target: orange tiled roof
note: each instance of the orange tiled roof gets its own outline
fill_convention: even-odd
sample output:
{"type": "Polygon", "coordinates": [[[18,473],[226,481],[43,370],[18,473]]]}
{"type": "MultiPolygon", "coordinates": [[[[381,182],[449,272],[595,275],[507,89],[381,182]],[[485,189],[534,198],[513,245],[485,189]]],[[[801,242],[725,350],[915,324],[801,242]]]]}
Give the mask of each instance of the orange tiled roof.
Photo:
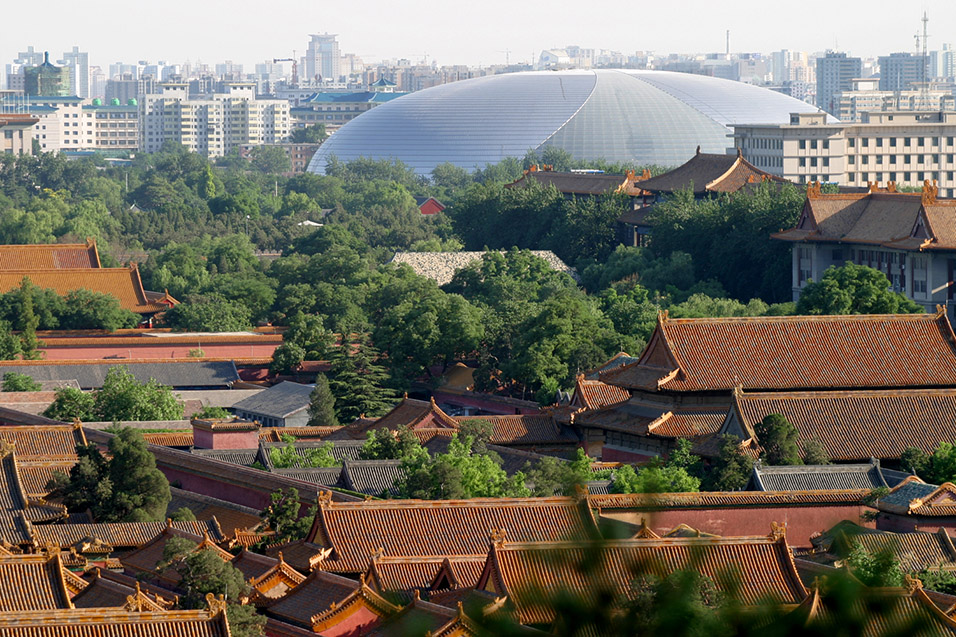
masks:
{"type": "Polygon", "coordinates": [[[578,375],[571,405],[585,409],[596,409],[627,401],[630,397],[630,392],[623,388],[608,384],[598,380],[587,379],[584,375],[578,375]]]}
{"type": "Polygon", "coordinates": [[[659,578],[681,569],[692,569],[711,579],[720,589],[726,573],[732,572],[739,578],[738,599],[745,604],[755,604],[768,597],[790,604],[800,603],[807,594],[794,565],[790,549],[782,533],[776,533],[763,537],[673,537],[612,541],[601,544],[602,565],[591,572],[579,567],[593,557],[594,547],[578,543],[497,543],[493,545],[477,587],[508,598],[521,624],[550,624],[554,619],[553,610],[537,602],[533,589],[540,586],[551,594],[563,588],[586,594],[594,589],[597,581],[618,590],[618,597],[633,598],[640,590],[635,585],[635,576],[642,572],[659,578]]]}
{"type": "Polygon", "coordinates": [[[272,599],[284,596],[288,590],[302,583],[307,578],[285,562],[282,551],[272,567],[253,578],[247,578],[250,586],[254,589],[261,599],[272,599]]]}
{"type": "Polygon", "coordinates": [[[12,270],[0,271],[0,293],[5,293],[19,287],[26,276],[37,288],[50,289],[63,296],[74,290],[83,289],[111,295],[118,299],[121,307],[139,313],[153,313],[162,311],[179,302],[169,297],[168,304],[150,298],[143,289],[138,269],[134,267],[126,268],[102,268],[55,270],[12,270]]]}
{"type": "Polygon", "coordinates": [[[184,430],[175,432],[156,432],[143,434],[144,440],[148,443],[162,446],[177,447],[188,447],[193,446],[194,440],[192,430],[184,430]]]}
{"type": "Polygon", "coordinates": [[[467,556],[429,556],[419,557],[375,555],[366,574],[366,581],[381,593],[394,592],[411,594],[412,591],[431,588],[442,571],[448,571],[442,582],[437,583],[439,588],[473,587],[476,583],[484,565],[485,556],[481,554],[467,556]]]}
{"type": "Polygon", "coordinates": [[[230,636],[224,602],[213,610],[185,610],[157,612],[138,608],[110,608],[68,609],[0,614],[0,637],[85,637],[93,635],[100,637],[224,637],[230,636]]]}
{"type": "Polygon", "coordinates": [[[85,244],[40,244],[0,245],[0,271],[21,270],[55,270],[100,268],[101,266],[95,240],[89,238],[85,244]]]}
{"type": "Polygon", "coordinates": [[[956,338],[944,311],[935,314],[893,315],[749,317],[690,319],[671,319],[663,312],[646,349],[638,361],[601,373],[601,380],[624,388],[682,392],[727,391],[733,388],[786,390],[791,389],[934,387],[956,386],[956,338]]]}
{"type": "Polygon", "coordinates": [[[727,407],[719,405],[690,405],[671,409],[659,403],[643,401],[639,395],[626,402],[614,404],[598,409],[581,411],[574,415],[573,422],[579,426],[626,432],[634,435],[649,436],[661,438],[697,438],[715,433],[719,430],[726,417],[727,407]]]}
{"type": "Polygon", "coordinates": [[[177,529],[168,524],[161,533],[137,549],[127,554],[121,558],[121,562],[126,570],[136,573],[141,573],[169,583],[175,585],[181,578],[178,572],[171,568],[157,574],[156,568],[163,558],[163,552],[168,541],[174,537],[181,537],[196,543],[195,551],[211,550],[225,561],[231,561],[233,556],[216,545],[207,534],[202,536],[177,529]]]}
{"type": "Polygon", "coordinates": [[[6,425],[0,426],[0,440],[4,440],[14,443],[18,459],[26,461],[33,460],[76,460],[76,446],[87,444],[85,436],[81,427],[67,424],[60,425],[6,425]]]}
{"type": "Polygon", "coordinates": [[[19,472],[16,454],[8,444],[0,444],[0,539],[15,545],[29,544],[29,522],[49,522],[67,517],[66,507],[60,505],[47,503],[43,500],[33,499],[26,494],[19,472]]]}
{"type": "Polygon", "coordinates": [[[821,392],[765,392],[761,393],[735,392],[732,413],[749,437],[755,438],[754,427],[770,414],[781,414],[798,429],[801,442],[819,438],[832,461],[845,461],[875,458],[898,458],[907,447],[916,447],[928,453],[936,449],[939,443],[956,440],[956,389],[907,390],[868,390],[821,392]]]}
{"type": "Polygon", "coordinates": [[[31,530],[32,543],[37,547],[55,546],[62,549],[76,546],[80,544],[97,542],[110,546],[115,550],[141,547],[163,533],[167,526],[193,535],[201,539],[204,533],[209,534],[213,540],[219,541],[224,538],[218,522],[214,519],[209,521],[134,522],[83,524],[34,525],[31,530]]]}
{"type": "Polygon", "coordinates": [[[334,574],[316,570],[310,573],[308,577],[281,597],[269,602],[264,606],[266,614],[286,622],[311,629],[313,625],[312,618],[327,610],[335,604],[339,605],[357,590],[361,586],[359,582],[334,574]]]}
{"type": "Polygon", "coordinates": [[[46,486],[55,473],[59,472],[68,475],[75,462],[71,460],[63,461],[20,461],[18,456],[18,467],[21,481],[25,494],[30,498],[44,498],[49,492],[46,486]]]}
{"type": "Polygon", "coordinates": [[[70,596],[65,581],[59,551],[50,554],[12,555],[0,555],[0,614],[0,618],[6,617],[10,612],[21,611],[71,608],[70,596]]]}
{"type": "Polygon", "coordinates": [[[593,519],[577,500],[567,497],[547,498],[497,498],[437,501],[405,500],[397,501],[333,502],[323,499],[307,540],[332,550],[332,554],[317,565],[320,569],[343,573],[362,573],[369,567],[371,556],[381,549],[387,554],[413,557],[480,554],[486,550],[489,536],[494,529],[507,529],[510,537],[520,541],[554,541],[576,537],[593,525],[593,519]]]}
{"type": "Polygon", "coordinates": [[[578,439],[570,433],[563,432],[551,413],[543,414],[493,415],[459,417],[456,420],[459,426],[469,421],[480,420],[489,422],[494,427],[489,443],[499,445],[535,445],[558,444],[577,444],[578,439]]]}
{"type": "Polygon", "coordinates": [[[101,568],[94,568],[92,577],[83,590],[74,596],[72,601],[75,608],[113,608],[122,607],[127,603],[129,596],[136,596],[141,604],[149,610],[158,611],[168,610],[173,606],[172,595],[169,600],[161,596],[152,595],[145,592],[138,586],[134,587],[110,578],[101,577],[102,572],[101,568]]]}

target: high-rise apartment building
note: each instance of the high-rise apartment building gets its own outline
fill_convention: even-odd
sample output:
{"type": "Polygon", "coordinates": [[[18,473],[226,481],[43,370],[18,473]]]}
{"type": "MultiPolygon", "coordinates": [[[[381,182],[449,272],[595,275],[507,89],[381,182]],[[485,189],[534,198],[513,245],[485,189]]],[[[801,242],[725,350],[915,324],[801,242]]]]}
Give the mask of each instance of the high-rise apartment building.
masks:
{"type": "Polygon", "coordinates": [[[880,76],[879,90],[888,91],[899,91],[911,89],[916,85],[929,80],[928,56],[916,55],[909,53],[894,53],[889,56],[879,56],[880,76]]]}
{"type": "Polygon", "coordinates": [[[340,75],[341,56],[336,34],[311,34],[304,61],[304,73],[302,77],[302,84],[315,84],[325,81],[337,81],[340,75]]]}
{"type": "Polygon", "coordinates": [[[140,149],[147,152],[156,152],[167,139],[183,144],[191,151],[211,157],[223,156],[241,145],[275,144],[286,140],[290,132],[289,104],[286,100],[257,98],[254,84],[237,82],[224,84],[224,92],[191,99],[187,83],[167,83],[162,85],[162,93],[143,95],[140,104],[140,149]]]}
{"type": "Polygon", "coordinates": [[[931,52],[929,62],[929,75],[930,79],[940,81],[948,81],[952,82],[956,77],[956,53],[950,44],[944,44],[942,50],[931,52]]]}
{"type": "Polygon", "coordinates": [[[851,89],[852,80],[861,76],[862,72],[862,60],[857,57],[848,57],[846,53],[827,51],[826,56],[817,58],[816,63],[816,105],[829,113],[836,114],[839,108],[838,94],[851,89]]]}
{"type": "Polygon", "coordinates": [[[81,52],[77,46],[74,46],[71,51],[63,53],[63,59],[59,60],[58,64],[69,69],[70,73],[71,94],[83,98],[91,97],[89,54],[86,52],[81,52]]]}

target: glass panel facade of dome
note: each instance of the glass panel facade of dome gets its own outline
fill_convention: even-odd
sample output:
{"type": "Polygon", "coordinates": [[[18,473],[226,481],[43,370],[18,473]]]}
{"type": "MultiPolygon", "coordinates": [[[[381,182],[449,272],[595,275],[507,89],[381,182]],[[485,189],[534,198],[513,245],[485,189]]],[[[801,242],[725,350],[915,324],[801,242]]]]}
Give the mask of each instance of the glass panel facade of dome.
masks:
{"type": "Polygon", "coordinates": [[[724,154],[732,144],[726,128],[692,107],[627,74],[613,71],[598,72],[598,80],[593,94],[581,111],[545,143],[566,149],[577,159],[635,160],[642,164],[652,164],[671,167],[683,164],[695,151],[699,144],[703,152],[724,154]]]}
{"type": "Polygon", "coordinates": [[[595,84],[595,75],[590,72],[555,73],[542,72],[491,76],[447,84],[410,94],[370,110],[347,124],[324,143],[314,157],[309,170],[323,173],[326,157],[333,155],[342,162],[364,156],[379,159],[400,159],[421,174],[429,174],[437,164],[448,162],[472,170],[511,156],[522,157],[567,122],[587,100],[595,84]]]}
{"type": "Polygon", "coordinates": [[[324,172],[327,158],[332,155],[342,162],[362,157],[402,160],[421,175],[429,175],[436,165],[446,162],[471,170],[548,145],[564,148],[578,158],[677,166],[689,158],[699,144],[704,152],[723,153],[732,145],[729,126],[735,123],[788,123],[791,113],[817,110],[810,105],[771,90],[713,77],[658,71],[600,70],[518,73],[476,78],[430,88],[382,104],[349,122],[322,145],[309,166],[311,172],[324,172]]]}
{"type": "Polygon", "coordinates": [[[788,123],[790,113],[817,111],[816,107],[781,93],[768,89],[730,80],[676,72],[628,70],[623,72],[651,85],[663,92],[676,98],[725,126],[736,124],[755,124],[788,123]]]}

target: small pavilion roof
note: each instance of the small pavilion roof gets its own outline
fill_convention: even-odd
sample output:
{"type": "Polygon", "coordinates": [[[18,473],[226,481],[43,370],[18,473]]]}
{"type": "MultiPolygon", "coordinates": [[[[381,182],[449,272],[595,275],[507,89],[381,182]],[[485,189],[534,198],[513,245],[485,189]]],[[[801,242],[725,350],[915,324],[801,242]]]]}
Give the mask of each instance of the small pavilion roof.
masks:
{"type": "Polygon", "coordinates": [[[640,182],[640,187],[645,190],[657,193],[671,193],[691,189],[696,196],[706,193],[735,192],[752,184],[766,181],[778,183],[789,183],[788,181],[760,169],[749,162],[739,153],[735,154],[717,154],[701,153],[698,146],[697,153],[685,163],[672,170],[640,182]]]}

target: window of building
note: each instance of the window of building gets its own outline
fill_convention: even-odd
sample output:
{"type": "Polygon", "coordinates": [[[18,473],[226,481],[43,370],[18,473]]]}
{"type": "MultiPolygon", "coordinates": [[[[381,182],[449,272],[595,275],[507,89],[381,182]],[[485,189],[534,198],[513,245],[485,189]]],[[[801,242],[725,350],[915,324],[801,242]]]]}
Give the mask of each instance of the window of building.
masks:
{"type": "Polygon", "coordinates": [[[910,147],[911,145],[911,138],[907,137],[905,138],[904,139],[904,147],[910,147]]]}
{"type": "Polygon", "coordinates": [[[855,142],[856,142],[855,138],[849,138],[848,140],[848,144],[849,148],[855,148],[855,142]]]}
{"type": "Polygon", "coordinates": [[[852,156],[848,156],[848,165],[855,165],[856,162],[855,161],[856,157],[851,155],[852,156]]]}
{"type": "Polygon", "coordinates": [[[798,286],[802,287],[804,285],[812,278],[812,248],[805,246],[800,246],[798,249],[798,286]]]}
{"type": "Polygon", "coordinates": [[[867,148],[869,144],[869,139],[867,138],[863,138],[861,141],[861,145],[863,148],[867,148]]]}
{"type": "Polygon", "coordinates": [[[877,138],[875,141],[875,146],[878,147],[882,147],[883,145],[883,139],[881,138],[877,138]]]}
{"type": "Polygon", "coordinates": [[[889,138],[889,146],[891,147],[895,147],[897,146],[897,142],[896,138],[889,138]]]}
{"type": "Polygon", "coordinates": [[[806,158],[801,158],[803,157],[799,158],[799,166],[801,167],[805,167],[806,165],[806,158]]]}
{"type": "Polygon", "coordinates": [[[908,165],[912,163],[911,162],[912,156],[908,155],[904,155],[904,164],[908,165]]]}

